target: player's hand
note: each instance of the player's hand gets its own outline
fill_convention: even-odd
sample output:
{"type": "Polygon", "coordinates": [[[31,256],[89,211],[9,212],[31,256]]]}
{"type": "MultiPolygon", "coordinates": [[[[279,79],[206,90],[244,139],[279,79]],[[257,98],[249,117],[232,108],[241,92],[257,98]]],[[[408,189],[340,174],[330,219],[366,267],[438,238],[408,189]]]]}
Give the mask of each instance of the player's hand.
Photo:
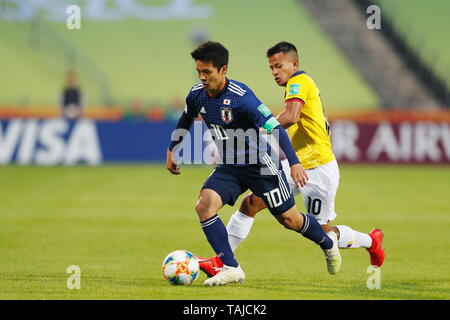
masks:
{"type": "Polygon", "coordinates": [[[172,152],[169,150],[167,150],[166,164],[166,168],[170,171],[170,173],[174,175],[178,175],[181,173],[180,170],[177,165],[173,159],[172,152]]]}
{"type": "Polygon", "coordinates": [[[308,180],[308,178],[307,174],[305,170],[301,165],[302,164],[296,164],[292,166],[291,167],[291,176],[295,183],[298,188],[303,187],[304,187],[308,180]]]}

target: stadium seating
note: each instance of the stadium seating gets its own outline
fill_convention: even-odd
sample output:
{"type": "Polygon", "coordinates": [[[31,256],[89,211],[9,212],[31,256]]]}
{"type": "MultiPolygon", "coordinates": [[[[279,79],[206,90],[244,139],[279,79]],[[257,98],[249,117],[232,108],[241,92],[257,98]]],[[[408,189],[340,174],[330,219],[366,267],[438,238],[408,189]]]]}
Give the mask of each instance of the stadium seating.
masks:
{"type": "Polygon", "coordinates": [[[51,22],[49,8],[41,8],[38,15],[31,20],[10,22],[0,15],[0,48],[0,62],[3,75],[0,79],[0,105],[55,105],[64,80],[64,71],[73,66],[80,75],[80,81],[87,94],[90,107],[103,105],[107,99],[114,106],[125,106],[134,99],[140,99],[147,105],[155,100],[166,104],[173,98],[183,98],[190,86],[197,81],[189,53],[195,46],[195,42],[207,38],[222,42],[230,51],[230,63],[229,76],[247,83],[263,101],[273,109],[282,108],[282,90],[275,85],[268,68],[265,53],[269,47],[282,40],[294,42],[299,49],[302,68],[314,78],[322,92],[327,110],[374,109],[378,102],[376,95],[332,42],[321,30],[297,1],[281,0],[276,2],[268,0],[248,1],[233,0],[224,2],[195,1],[195,6],[203,10],[204,17],[184,17],[177,13],[165,16],[165,20],[157,20],[149,15],[145,19],[134,16],[109,18],[114,20],[105,21],[108,17],[101,16],[96,21],[87,7],[81,7],[82,19],[81,30],[68,30],[64,18],[51,22]],[[351,94],[342,94],[350,88],[351,94]]]}
{"type": "Polygon", "coordinates": [[[407,41],[408,44],[417,51],[426,64],[446,83],[448,88],[450,88],[450,78],[448,74],[450,67],[450,56],[448,53],[450,43],[444,39],[448,39],[448,17],[450,13],[450,1],[434,0],[423,1],[419,0],[378,0],[374,2],[381,6],[382,16],[386,14],[397,30],[407,41]]]}

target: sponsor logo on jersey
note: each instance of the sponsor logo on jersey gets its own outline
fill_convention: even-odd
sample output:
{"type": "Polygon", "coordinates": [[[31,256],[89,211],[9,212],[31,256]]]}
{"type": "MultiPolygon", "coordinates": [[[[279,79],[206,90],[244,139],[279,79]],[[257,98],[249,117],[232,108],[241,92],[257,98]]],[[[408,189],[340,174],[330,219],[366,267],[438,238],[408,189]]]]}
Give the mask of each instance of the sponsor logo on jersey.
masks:
{"type": "Polygon", "coordinates": [[[221,115],[222,121],[228,124],[229,123],[233,121],[233,117],[232,110],[229,108],[222,107],[221,110],[221,115]]]}
{"type": "Polygon", "coordinates": [[[226,99],[224,99],[223,104],[228,105],[230,105],[231,101],[232,100],[226,99]]]}
{"type": "Polygon", "coordinates": [[[257,109],[262,113],[264,117],[270,116],[271,112],[268,108],[268,107],[263,104],[261,104],[257,109]]]}
{"type": "Polygon", "coordinates": [[[300,84],[292,84],[289,86],[289,90],[288,95],[295,95],[299,93],[300,89],[300,84]]]}

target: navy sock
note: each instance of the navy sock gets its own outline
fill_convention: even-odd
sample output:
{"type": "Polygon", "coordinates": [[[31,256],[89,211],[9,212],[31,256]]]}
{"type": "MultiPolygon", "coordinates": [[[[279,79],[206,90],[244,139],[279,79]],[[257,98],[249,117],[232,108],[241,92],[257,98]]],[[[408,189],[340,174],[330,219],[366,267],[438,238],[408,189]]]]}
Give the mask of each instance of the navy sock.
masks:
{"type": "Polygon", "coordinates": [[[234,255],[228,240],[228,235],[227,230],[225,226],[217,214],[200,223],[208,241],[215,252],[226,266],[238,267],[238,264],[234,257],[234,255]]]}
{"type": "Polygon", "coordinates": [[[302,228],[298,232],[308,239],[319,245],[323,249],[331,249],[333,245],[332,239],[325,233],[315,217],[309,214],[305,214],[301,213],[304,218],[304,224],[302,228]]]}

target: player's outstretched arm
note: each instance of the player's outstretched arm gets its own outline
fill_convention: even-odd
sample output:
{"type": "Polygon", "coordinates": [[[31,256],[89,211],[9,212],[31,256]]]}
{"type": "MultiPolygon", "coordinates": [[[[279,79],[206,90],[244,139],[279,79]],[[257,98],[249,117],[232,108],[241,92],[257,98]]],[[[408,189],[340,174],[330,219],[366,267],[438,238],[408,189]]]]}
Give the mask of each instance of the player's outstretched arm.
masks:
{"type": "Polygon", "coordinates": [[[291,176],[295,183],[298,188],[301,186],[303,188],[308,180],[308,177],[306,172],[305,170],[300,163],[291,166],[291,176]]]}
{"type": "Polygon", "coordinates": [[[286,101],[285,108],[276,118],[282,127],[286,129],[298,122],[299,118],[300,118],[301,108],[303,105],[302,101],[297,99],[286,101]]]}
{"type": "Polygon", "coordinates": [[[174,175],[178,175],[181,173],[179,168],[175,162],[173,158],[173,155],[171,150],[167,150],[166,167],[169,171],[170,173],[174,175]]]}
{"type": "Polygon", "coordinates": [[[279,135],[279,145],[285,154],[291,168],[291,176],[295,183],[297,187],[303,187],[306,183],[308,179],[306,172],[300,163],[293,148],[292,144],[285,130],[280,125],[274,128],[278,129],[279,135]]]}
{"type": "Polygon", "coordinates": [[[178,122],[171,139],[169,146],[167,150],[166,161],[166,167],[170,172],[172,174],[176,175],[180,174],[180,170],[174,160],[172,150],[179,144],[183,141],[185,135],[186,135],[192,124],[197,113],[191,111],[193,110],[188,108],[188,99],[186,99],[186,109],[182,114],[178,122]],[[174,133],[178,130],[178,140],[174,140],[174,133]]]}

